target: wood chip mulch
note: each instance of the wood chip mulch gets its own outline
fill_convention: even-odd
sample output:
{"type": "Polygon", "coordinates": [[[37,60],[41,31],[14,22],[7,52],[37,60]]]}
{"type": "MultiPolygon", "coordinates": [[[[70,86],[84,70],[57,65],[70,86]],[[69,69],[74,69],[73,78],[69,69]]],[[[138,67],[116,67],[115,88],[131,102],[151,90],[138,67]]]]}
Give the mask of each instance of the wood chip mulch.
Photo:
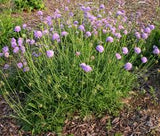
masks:
{"type": "Polygon", "coordinates": [[[121,111],[118,117],[115,117],[107,115],[100,119],[98,119],[94,118],[88,121],[84,121],[77,119],[73,119],[72,121],[68,121],[65,126],[63,131],[65,135],[73,134],[75,136],[107,136],[105,135],[112,136],[116,134],[117,134],[125,136],[148,136],[146,135],[153,136],[159,136],[160,134],[160,105],[151,102],[151,98],[149,95],[139,96],[137,96],[137,94],[127,102],[127,106],[121,111]]]}

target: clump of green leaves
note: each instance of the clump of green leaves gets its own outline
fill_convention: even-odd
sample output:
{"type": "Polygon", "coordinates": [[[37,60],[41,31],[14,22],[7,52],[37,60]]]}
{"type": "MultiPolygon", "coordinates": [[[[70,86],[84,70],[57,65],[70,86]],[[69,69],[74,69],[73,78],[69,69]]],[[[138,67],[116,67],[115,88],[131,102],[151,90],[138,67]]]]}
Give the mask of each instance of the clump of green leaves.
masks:
{"type": "Polygon", "coordinates": [[[16,7],[16,9],[21,10],[31,10],[29,11],[36,9],[43,9],[44,7],[44,1],[42,0],[14,0],[14,3],[16,7]]]}

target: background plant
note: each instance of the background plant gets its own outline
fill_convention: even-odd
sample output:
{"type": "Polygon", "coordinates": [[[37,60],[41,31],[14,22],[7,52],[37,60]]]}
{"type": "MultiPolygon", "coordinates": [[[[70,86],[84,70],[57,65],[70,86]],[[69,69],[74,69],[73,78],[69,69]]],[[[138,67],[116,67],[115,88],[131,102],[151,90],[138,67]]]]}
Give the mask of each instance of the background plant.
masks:
{"type": "Polygon", "coordinates": [[[44,1],[42,0],[14,0],[14,3],[16,7],[16,9],[23,10],[30,10],[39,9],[43,9],[44,7],[44,1]]]}
{"type": "Polygon", "coordinates": [[[14,36],[15,38],[17,34],[16,33],[15,34],[13,30],[16,25],[20,25],[22,21],[22,19],[20,18],[15,18],[11,16],[11,12],[9,11],[4,11],[3,14],[0,15],[0,38],[1,36],[0,41],[0,48],[2,48],[2,45],[8,45],[9,43],[8,39],[9,39],[14,36]]]}

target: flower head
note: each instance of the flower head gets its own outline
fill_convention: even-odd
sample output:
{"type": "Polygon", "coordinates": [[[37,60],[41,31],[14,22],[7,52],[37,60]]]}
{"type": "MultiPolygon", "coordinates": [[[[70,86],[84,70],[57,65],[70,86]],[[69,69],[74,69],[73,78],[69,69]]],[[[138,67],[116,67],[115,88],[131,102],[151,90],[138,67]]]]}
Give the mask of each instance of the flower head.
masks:
{"type": "Polygon", "coordinates": [[[132,69],[132,64],[129,62],[127,62],[124,66],[125,69],[129,71],[130,70],[132,69]]]}
{"type": "Polygon", "coordinates": [[[54,56],[54,51],[50,50],[48,50],[47,52],[46,50],[47,57],[50,58],[54,56]]]}
{"type": "Polygon", "coordinates": [[[87,37],[90,37],[91,36],[91,32],[87,31],[86,34],[87,37]]]}
{"type": "Polygon", "coordinates": [[[21,46],[22,46],[23,42],[23,38],[18,38],[18,45],[21,46]]]}
{"type": "Polygon", "coordinates": [[[63,36],[67,36],[68,34],[68,32],[64,31],[60,34],[63,36]]]}
{"type": "Polygon", "coordinates": [[[149,34],[151,31],[150,27],[146,27],[144,30],[144,32],[149,34]]]}
{"type": "Polygon", "coordinates": [[[3,68],[4,70],[5,68],[5,70],[9,68],[11,66],[9,64],[5,64],[3,68]]]}
{"type": "Polygon", "coordinates": [[[37,13],[39,16],[43,16],[43,12],[42,11],[38,11],[37,13]]]}
{"type": "Polygon", "coordinates": [[[140,40],[141,36],[139,32],[135,32],[135,35],[138,40],[139,38],[140,40]]]}
{"type": "Polygon", "coordinates": [[[119,10],[120,11],[117,11],[116,15],[119,16],[119,15],[123,15],[124,13],[123,12],[119,10]]]}
{"type": "Polygon", "coordinates": [[[23,24],[22,28],[23,26],[23,29],[26,29],[27,25],[28,24],[23,24]]]}
{"type": "Polygon", "coordinates": [[[19,47],[15,47],[13,50],[13,54],[14,52],[15,54],[19,52],[19,47]]]}
{"type": "Polygon", "coordinates": [[[79,28],[81,31],[85,31],[85,29],[83,25],[80,25],[79,28]]]}
{"type": "Polygon", "coordinates": [[[119,39],[122,37],[120,33],[116,33],[113,35],[119,39]]]}
{"type": "Polygon", "coordinates": [[[35,40],[33,39],[31,40],[30,41],[30,45],[31,45],[35,44],[35,40]]]}
{"type": "Polygon", "coordinates": [[[20,61],[18,64],[17,62],[17,66],[20,70],[23,66],[23,65],[20,61]]]}
{"type": "Polygon", "coordinates": [[[20,46],[20,49],[22,53],[25,53],[25,46],[20,46]]]}
{"type": "Polygon", "coordinates": [[[127,35],[129,33],[127,32],[129,31],[125,30],[123,31],[124,35],[127,35]]]}
{"type": "Polygon", "coordinates": [[[97,51],[101,53],[104,51],[104,47],[102,45],[98,45],[96,48],[97,51]]]}
{"type": "Polygon", "coordinates": [[[113,38],[110,36],[106,38],[106,42],[112,43],[113,42],[113,38]]]}
{"type": "Polygon", "coordinates": [[[11,39],[11,43],[14,42],[16,42],[16,40],[17,39],[13,38],[11,39]]]}
{"type": "Polygon", "coordinates": [[[153,54],[158,54],[156,55],[160,54],[160,51],[156,45],[153,50],[153,54]]]}
{"type": "Polygon", "coordinates": [[[142,57],[141,59],[142,63],[146,63],[148,61],[146,57],[142,57]]]}
{"type": "Polygon", "coordinates": [[[64,10],[66,11],[69,11],[69,8],[67,7],[66,6],[64,10]]]}
{"type": "Polygon", "coordinates": [[[12,48],[14,48],[18,45],[17,44],[16,42],[12,42],[11,45],[12,48]]]}
{"type": "Polygon", "coordinates": [[[41,31],[35,31],[34,34],[35,38],[41,38],[43,35],[41,31]]]}
{"type": "Polygon", "coordinates": [[[105,9],[105,8],[104,4],[101,4],[100,7],[100,9],[105,9]]]}
{"type": "Polygon", "coordinates": [[[29,67],[25,67],[23,70],[24,72],[28,72],[29,71],[29,67]]]}
{"type": "Polygon", "coordinates": [[[21,27],[20,26],[16,26],[14,29],[15,32],[20,32],[21,31],[21,27]]]}
{"type": "Polygon", "coordinates": [[[80,56],[81,53],[80,52],[76,52],[76,56],[80,56]]]}
{"type": "Polygon", "coordinates": [[[142,37],[144,40],[148,38],[148,34],[146,33],[142,33],[142,37]]]}
{"type": "Polygon", "coordinates": [[[8,46],[4,46],[2,49],[3,53],[5,53],[9,51],[9,50],[8,46]]]}
{"type": "Polygon", "coordinates": [[[9,56],[9,52],[5,52],[4,55],[4,57],[8,58],[9,56]]]}
{"type": "Polygon", "coordinates": [[[0,53],[0,57],[1,57],[5,54],[2,53],[0,53]]]}
{"type": "Polygon", "coordinates": [[[115,55],[118,60],[120,60],[122,58],[120,54],[119,53],[115,53],[117,54],[115,55]]]}
{"type": "Polygon", "coordinates": [[[128,55],[128,48],[126,47],[122,47],[122,53],[126,55],[127,53],[128,55]]]}
{"type": "Polygon", "coordinates": [[[107,32],[107,30],[105,29],[103,29],[103,33],[106,34],[107,32]]]}
{"type": "Polygon", "coordinates": [[[141,49],[139,47],[135,47],[134,50],[136,54],[140,54],[141,53],[141,49]]]}
{"type": "Polygon", "coordinates": [[[58,33],[54,33],[52,37],[52,40],[59,40],[60,37],[58,33]]]}
{"type": "Polygon", "coordinates": [[[78,21],[74,21],[74,23],[76,26],[79,22],[78,21]]]}
{"type": "Polygon", "coordinates": [[[152,30],[156,29],[155,28],[155,26],[153,25],[149,25],[149,28],[152,30]]]}
{"type": "Polygon", "coordinates": [[[86,63],[81,63],[80,66],[85,72],[89,72],[93,70],[92,69],[89,65],[84,64],[86,63]]]}

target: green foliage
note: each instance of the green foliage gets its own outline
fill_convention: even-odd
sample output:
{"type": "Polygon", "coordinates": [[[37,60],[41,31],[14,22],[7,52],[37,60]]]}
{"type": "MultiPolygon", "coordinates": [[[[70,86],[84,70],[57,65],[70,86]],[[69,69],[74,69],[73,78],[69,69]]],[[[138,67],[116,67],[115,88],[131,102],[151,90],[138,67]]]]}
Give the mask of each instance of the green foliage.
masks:
{"type": "Polygon", "coordinates": [[[3,12],[3,14],[0,14],[0,38],[1,36],[0,41],[0,50],[2,47],[2,45],[6,45],[10,44],[9,39],[12,37],[16,37],[17,34],[13,31],[15,26],[18,25],[20,25],[22,21],[20,18],[16,18],[12,17],[10,12],[8,11],[9,12],[5,11],[7,12],[3,12]]]}
{"type": "Polygon", "coordinates": [[[14,0],[14,3],[16,7],[16,9],[23,10],[30,10],[39,9],[43,9],[44,8],[44,4],[43,0],[14,0]]]}

